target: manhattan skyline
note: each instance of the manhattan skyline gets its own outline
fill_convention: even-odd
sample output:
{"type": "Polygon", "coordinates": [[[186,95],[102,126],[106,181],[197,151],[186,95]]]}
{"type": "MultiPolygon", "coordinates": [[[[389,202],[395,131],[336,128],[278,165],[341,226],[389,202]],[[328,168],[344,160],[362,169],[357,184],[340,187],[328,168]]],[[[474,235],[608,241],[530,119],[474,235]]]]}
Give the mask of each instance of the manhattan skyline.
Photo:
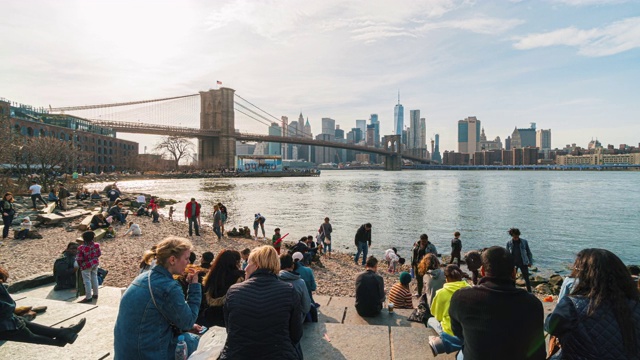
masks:
{"type": "MultiPolygon", "coordinates": [[[[34,1],[26,3],[2,2],[7,16],[0,26],[5,35],[0,61],[0,96],[35,106],[60,106],[118,102],[188,94],[214,87],[217,79],[275,115],[295,118],[300,111],[310,119],[314,134],[320,133],[321,118],[332,118],[344,129],[354,128],[356,119],[368,119],[370,114],[379,114],[380,135],[393,134],[393,114],[398,88],[402,93],[402,104],[407,111],[417,109],[426,120],[427,140],[440,133],[440,151],[457,149],[457,121],[474,115],[481,120],[487,134],[504,138],[514,129],[536,121],[539,127],[553,129],[552,148],[574,143],[583,146],[593,137],[605,144],[637,144],[640,125],[637,121],[640,68],[640,5],[639,1],[601,0],[488,1],[484,2],[438,0],[398,5],[392,2],[216,1],[210,3],[161,1],[111,2],[34,1]]],[[[237,115],[237,128],[250,131],[251,121],[237,115]]],[[[144,148],[147,137],[122,134],[122,138],[134,137],[144,148]]]]}

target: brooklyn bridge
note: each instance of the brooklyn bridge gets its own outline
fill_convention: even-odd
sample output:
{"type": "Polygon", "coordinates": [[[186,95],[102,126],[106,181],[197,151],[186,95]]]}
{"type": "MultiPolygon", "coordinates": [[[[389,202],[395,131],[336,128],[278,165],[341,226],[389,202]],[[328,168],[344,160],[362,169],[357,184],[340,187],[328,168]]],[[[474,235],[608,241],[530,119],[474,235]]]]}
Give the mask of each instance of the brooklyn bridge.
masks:
{"type": "Polygon", "coordinates": [[[198,161],[204,164],[214,164],[235,168],[236,141],[281,143],[352,150],[365,153],[375,154],[383,156],[385,170],[402,170],[402,158],[420,163],[429,163],[429,160],[403,153],[401,149],[400,135],[387,135],[382,137],[381,148],[345,143],[312,139],[310,134],[304,134],[297,130],[295,136],[283,136],[267,135],[236,130],[236,112],[244,116],[268,127],[271,122],[280,122],[277,118],[236,94],[234,89],[224,87],[188,95],[157,99],[106,104],[50,108],[51,113],[67,113],[79,116],[91,121],[97,125],[122,133],[146,134],[194,138],[198,139],[198,161]],[[198,105],[199,99],[199,127],[196,112],[187,110],[198,105]]]}

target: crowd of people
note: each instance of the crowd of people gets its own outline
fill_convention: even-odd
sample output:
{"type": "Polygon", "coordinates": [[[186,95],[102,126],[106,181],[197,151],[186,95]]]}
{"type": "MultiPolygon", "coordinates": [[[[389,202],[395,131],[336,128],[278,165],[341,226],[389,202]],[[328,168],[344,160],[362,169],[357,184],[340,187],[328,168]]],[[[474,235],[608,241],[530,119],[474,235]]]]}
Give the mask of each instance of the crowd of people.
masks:
{"type": "MultiPolygon", "coordinates": [[[[456,231],[451,241],[451,257],[448,264],[440,261],[440,255],[427,234],[422,234],[412,247],[406,271],[402,271],[405,261],[394,247],[385,251],[386,272],[398,275],[398,281],[387,290],[379,273],[377,257],[367,254],[372,242],[372,224],[366,223],[358,228],[353,239],[356,246],[353,262],[365,269],[355,277],[355,310],[362,317],[380,317],[386,302],[388,308],[414,309],[415,298],[427,309],[421,321],[438,335],[426,338],[434,355],[457,352],[457,359],[640,359],[640,290],[637,282],[615,254],[603,249],[586,249],[578,253],[570,276],[564,279],[555,310],[545,319],[541,302],[532,292],[528,274],[534,260],[531,250],[517,227],[510,229],[507,244],[464,254],[460,232],[456,231]],[[516,288],[515,281],[518,270],[522,274],[526,289],[516,288]],[[545,331],[552,336],[548,350],[545,344],[545,331]],[[460,267],[464,261],[470,274],[460,267]],[[411,291],[414,280],[416,292],[411,291]]],[[[269,244],[239,251],[231,249],[202,253],[199,262],[189,239],[172,236],[165,238],[142,255],[139,274],[123,294],[114,332],[115,359],[173,359],[179,336],[185,341],[189,355],[198,348],[199,336],[211,326],[224,326],[228,336],[219,359],[303,359],[302,337],[303,323],[317,321],[319,304],[314,301],[315,277],[310,265],[321,255],[330,256],[332,227],[329,218],[324,218],[316,236],[304,236],[287,249],[283,244],[284,235],[276,228],[269,244]]],[[[98,298],[97,272],[101,252],[92,230],[82,234],[83,244],[70,243],[55,264],[56,290],[74,288],[76,273],[81,274],[86,294],[81,304],[98,298]]],[[[84,325],[84,320],[72,328],[56,329],[31,323],[14,314],[15,303],[0,285],[0,339],[63,346],[73,342],[84,325]]],[[[113,221],[126,224],[119,191],[115,188],[109,191],[108,217],[101,213],[92,218],[90,229],[108,228],[113,221]]],[[[200,236],[200,204],[193,198],[185,205],[184,216],[189,225],[189,235],[200,236]]],[[[214,205],[213,229],[218,239],[223,236],[228,211],[220,202],[214,205]]],[[[12,194],[5,194],[0,204],[3,218],[12,216],[12,194]]],[[[264,238],[265,217],[257,212],[254,219],[254,237],[260,229],[264,238]]],[[[130,220],[126,234],[141,235],[140,227],[130,220]]],[[[0,268],[0,282],[6,281],[8,274],[0,268]]]]}

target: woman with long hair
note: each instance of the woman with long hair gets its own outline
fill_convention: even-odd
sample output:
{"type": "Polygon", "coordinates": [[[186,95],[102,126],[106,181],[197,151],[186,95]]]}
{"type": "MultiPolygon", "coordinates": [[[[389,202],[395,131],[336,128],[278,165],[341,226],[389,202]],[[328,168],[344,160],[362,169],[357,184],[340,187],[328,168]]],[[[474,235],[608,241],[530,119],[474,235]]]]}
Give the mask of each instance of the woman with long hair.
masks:
{"type": "Polygon", "coordinates": [[[446,279],[445,280],[444,272],[440,267],[440,263],[436,255],[432,253],[427,253],[420,262],[418,266],[418,276],[422,277],[424,286],[423,291],[427,301],[428,306],[430,307],[437,291],[443,287],[446,279]]]}
{"type": "Polygon", "coordinates": [[[114,330],[114,341],[115,359],[135,360],[140,359],[174,359],[178,335],[184,336],[189,355],[197,349],[199,338],[188,331],[200,331],[202,327],[195,325],[201,301],[201,286],[198,282],[198,276],[194,271],[187,276],[189,286],[186,300],[181,287],[173,278],[173,275],[182,275],[189,262],[192,246],[190,240],[170,235],[158,244],[155,250],[157,265],[137,277],[126,290],[122,297],[114,330]]]}
{"type": "Polygon", "coordinates": [[[225,326],[223,312],[223,307],[228,289],[233,285],[244,280],[245,272],[240,269],[241,265],[241,256],[239,252],[234,250],[222,250],[218,255],[204,278],[203,285],[203,292],[204,294],[202,311],[198,323],[207,327],[214,326],[225,326]]]}
{"type": "Polygon", "coordinates": [[[561,351],[555,355],[553,359],[640,359],[640,294],[629,272],[621,260],[612,252],[602,249],[585,249],[578,254],[574,267],[576,275],[576,281],[570,293],[561,299],[553,312],[546,319],[545,328],[550,334],[559,338],[561,345],[561,351]]]}
{"type": "Polygon", "coordinates": [[[233,286],[227,291],[224,307],[224,316],[227,332],[227,340],[219,359],[223,360],[230,359],[238,360],[247,359],[257,360],[264,359],[295,360],[302,359],[302,355],[296,347],[302,336],[302,306],[300,297],[293,286],[278,279],[277,275],[280,269],[280,262],[273,246],[262,246],[253,250],[249,256],[246,272],[246,280],[233,286]]]}

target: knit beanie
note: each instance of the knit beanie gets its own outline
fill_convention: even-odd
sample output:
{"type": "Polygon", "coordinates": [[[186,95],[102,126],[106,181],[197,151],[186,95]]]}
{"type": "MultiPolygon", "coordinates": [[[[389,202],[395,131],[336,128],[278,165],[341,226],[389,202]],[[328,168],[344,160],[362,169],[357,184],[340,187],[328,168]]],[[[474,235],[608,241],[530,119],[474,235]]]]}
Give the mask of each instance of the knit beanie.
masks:
{"type": "Polygon", "coordinates": [[[410,283],[411,281],[411,275],[407,272],[401,272],[399,278],[400,282],[402,285],[406,285],[410,283]]]}

